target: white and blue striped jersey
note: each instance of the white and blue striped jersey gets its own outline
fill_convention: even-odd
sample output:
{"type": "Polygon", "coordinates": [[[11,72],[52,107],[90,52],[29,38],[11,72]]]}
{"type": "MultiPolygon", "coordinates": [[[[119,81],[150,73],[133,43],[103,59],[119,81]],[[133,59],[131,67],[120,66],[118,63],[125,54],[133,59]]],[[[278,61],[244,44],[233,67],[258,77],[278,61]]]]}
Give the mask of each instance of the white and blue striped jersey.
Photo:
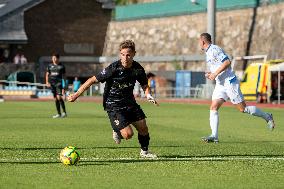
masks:
{"type": "MultiPolygon", "coordinates": [[[[207,65],[211,73],[214,73],[223,63],[224,62],[229,59],[229,58],[225,52],[220,47],[216,45],[210,44],[210,45],[206,50],[206,59],[207,65]]],[[[217,83],[224,83],[224,81],[228,79],[230,80],[236,77],[234,72],[231,67],[230,65],[229,67],[218,75],[215,79],[217,83]]]]}

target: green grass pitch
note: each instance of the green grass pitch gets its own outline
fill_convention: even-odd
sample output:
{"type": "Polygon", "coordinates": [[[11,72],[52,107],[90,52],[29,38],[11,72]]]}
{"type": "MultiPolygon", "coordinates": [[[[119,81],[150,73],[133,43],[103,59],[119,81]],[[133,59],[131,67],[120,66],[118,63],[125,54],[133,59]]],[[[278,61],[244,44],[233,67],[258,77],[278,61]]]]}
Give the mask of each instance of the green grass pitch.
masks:
{"type": "Polygon", "coordinates": [[[137,131],[131,140],[123,141],[120,145],[116,145],[112,139],[112,134],[107,115],[104,111],[100,103],[84,102],[66,103],[69,117],[65,119],[54,119],[50,118],[55,112],[54,102],[5,102],[0,104],[0,188],[121,188],[166,188],[170,189],[175,188],[200,188],[209,189],[216,188],[220,189],[245,188],[253,189],[284,188],[284,109],[263,109],[273,113],[277,127],[272,133],[266,128],[265,120],[240,113],[232,107],[223,107],[220,112],[219,144],[205,144],[200,141],[201,137],[210,133],[208,105],[176,104],[162,103],[159,108],[145,102],[141,104],[146,114],[151,136],[150,149],[160,157],[156,160],[144,160],[139,158],[139,144],[137,140],[137,131]],[[67,145],[77,146],[81,156],[81,160],[77,166],[65,166],[59,162],[59,152],[67,145]]]}

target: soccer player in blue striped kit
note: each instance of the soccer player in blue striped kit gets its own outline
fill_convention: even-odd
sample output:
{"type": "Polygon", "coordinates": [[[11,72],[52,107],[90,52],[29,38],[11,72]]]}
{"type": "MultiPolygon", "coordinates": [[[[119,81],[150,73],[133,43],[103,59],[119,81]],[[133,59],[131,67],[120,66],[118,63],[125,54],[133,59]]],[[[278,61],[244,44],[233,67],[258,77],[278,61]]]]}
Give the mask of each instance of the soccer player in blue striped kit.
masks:
{"type": "Polygon", "coordinates": [[[255,106],[247,106],[244,100],[242,93],[240,89],[239,81],[231,67],[231,62],[225,52],[219,46],[212,44],[210,34],[206,33],[202,33],[199,38],[199,44],[202,50],[205,51],[206,57],[206,63],[209,68],[209,72],[205,73],[205,77],[210,80],[216,80],[216,85],[212,95],[212,102],[210,108],[210,125],[212,133],[208,136],[202,138],[203,141],[207,143],[211,142],[218,143],[219,141],[218,137],[219,117],[218,111],[224,102],[229,99],[238,108],[240,112],[246,113],[251,115],[263,118],[267,123],[268,128],[272,130],[274,129],[275,125],[272,114],[264,112],[255,106]]]}

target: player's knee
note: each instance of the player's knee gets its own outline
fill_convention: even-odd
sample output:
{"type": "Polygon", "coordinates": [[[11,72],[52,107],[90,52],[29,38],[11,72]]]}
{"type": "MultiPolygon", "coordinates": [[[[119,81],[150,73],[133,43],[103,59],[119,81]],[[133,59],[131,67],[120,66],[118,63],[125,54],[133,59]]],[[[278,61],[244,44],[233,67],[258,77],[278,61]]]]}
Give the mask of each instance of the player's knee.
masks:
{"type": "Polygon", "coordinates": [[[145,136],[149,134],[148,131],[143,131],[145,132],[139,132],[140,135],[145,136]]]}
{"type": "Polygon", "coordinates": [[[133,132],[132,133],[128,133],[124,136],[124,140],[125,138],[127,140],[132,138],[134,134],[133,132]]]}
{"type": "Polygon", "coordinates": [[[143,127],[145,128],[142,128],[138,131],[140,135],[144,135],[142,136],[148,135],[148,127],[143,127]]]}
{"type": "Polygon", "coordinates": [[[210,110],[217,111],[218,111],[218,107],[214,105],[211,105],[210,108],[210,110]]]}
{"type": "Polygon", "coordinates": [[[134,134],[133,131],[129,131],[131,130],[125,132],[121,132],[121,133],[123,137],[123,138],[127,140],[132,138],[134,134]]]}

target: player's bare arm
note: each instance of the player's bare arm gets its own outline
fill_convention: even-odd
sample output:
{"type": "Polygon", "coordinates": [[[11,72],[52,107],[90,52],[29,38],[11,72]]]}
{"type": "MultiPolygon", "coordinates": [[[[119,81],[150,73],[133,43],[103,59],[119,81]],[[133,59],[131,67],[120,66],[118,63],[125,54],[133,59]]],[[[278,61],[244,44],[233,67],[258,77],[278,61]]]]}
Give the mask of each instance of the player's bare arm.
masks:
{"type": "Polygon", "coordinates": [[[49,74],[49,72],[46,72],[45,78],[46,80],[46,84],[49,88],[50,86],[50,84],[48,80],[49,74]]]}
{"type": "Polygon", "coordinates": [[[78,91],[77,92],[68,96],[67,98],[69,102],[73,102],[85,91],[93,84],[97,82],[98,82],[95,76],[94,76],[90,78],[78,89],[78,91]]]}
{"type": "Polygon", "coordinates": [[[207,76],[205,75],[208,79],[213,80],[222,72],[228,68],[231,64],[231,61],[229,60],[225,60],[227,61],[224,61],[222,65],[213,73],[208,73],[207,76]]]}
{"type": "Polygon", "coordinates": [[[142,86],[143,91],[144,90],[147,100],[157,106],[159,105],[155,99],[151,94],[150,91],[150,87],[147,85],[143,85],[145,86],[142,86]]]}

